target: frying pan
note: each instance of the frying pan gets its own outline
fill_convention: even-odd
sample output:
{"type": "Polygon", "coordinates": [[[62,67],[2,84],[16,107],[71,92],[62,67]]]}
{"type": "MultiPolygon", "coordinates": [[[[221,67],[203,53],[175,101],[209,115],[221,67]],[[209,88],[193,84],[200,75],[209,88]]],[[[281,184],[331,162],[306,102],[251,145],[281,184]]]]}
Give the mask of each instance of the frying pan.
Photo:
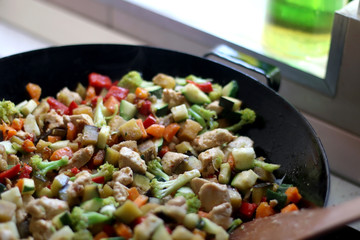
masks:
{"type": "Polygon", "coordinates": [[[284,178],[284,182],[298,186],[304,198],[318,206],[326,205],[329,193],[329,169],[326,155],[319,139],[310,125],[302,115],[290,104],[274,91],[246,74],[213,61],[203,58],[179,52],[145,46],[100,44],[92,45],[77,45],[54,47],[27,52],[0,59],[0,96],[5,99],[14,101],[16,103],[28,98],[25,88],[26,83],[31,82],[39,84],[42,88],[42,97],[54,95],[61,89],[66,86],[74,90],[78,82],[87,83],[87,75],[91,72],[98,72],[109,76],[113,80],[117,80],[131,70],[136,70],[142,73],[144,79],[149,80],[158,73],[162,72],[173,76],[184,77],[191,74],[205,78],[210,78],[223,85],[234,79],[238,81],[239,87],[238,96],[243,102],[244,106],[251,108],[257,113],[257,120],[251,127],[247,127],[241,130],[240,134],[248,136],[255,142],[254,147],[258,156],[264,156],[269,162],[281,164],[281,168],[275,172],[278,178],[284,178]]]}

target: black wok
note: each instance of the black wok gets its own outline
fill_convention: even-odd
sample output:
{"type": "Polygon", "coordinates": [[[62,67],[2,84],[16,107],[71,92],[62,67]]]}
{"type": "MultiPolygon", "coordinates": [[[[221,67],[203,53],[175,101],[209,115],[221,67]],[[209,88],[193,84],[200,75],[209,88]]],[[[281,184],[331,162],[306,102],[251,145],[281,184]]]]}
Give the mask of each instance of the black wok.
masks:
{"type": "Polygon", "coordinates": [[[144,79],[149,80],[155,75],[160,72],[175,76],[183,77],[192,74],[205,78],[211,78],[222,84],[234,79],[238,81],[240,87],[238,97],[243,101],[244,105],[253,109],[258,114],[258,119],[253,126],[243,129],[240,134],[248,136],[254,140],[257,155],[265,156],[269,162],[281,164],[281,168],[275,173],[278,178],[285,176],[285,182],[298,186],[304,198],[318,206],[326,205],[329,193],[329,169],[326,155],[319,139],[310,125],[296,109],[275,92],[252,78],[240,72],[209,60],[178,52],[143,46],[113,45],[76,45],[74,46],[55,47],[23,53],[0,59],[0,97],[17,103],[29,97],[25,90],[25,83],[31,82],[39,84],[43,91],[42,96],[55,95],[64,85],[74,90],[78,82],[87,83],[87,75],[93,71],[108,75],[114,80],[118,79],[131,70],[137,70],[143,74],[144,79]]]}

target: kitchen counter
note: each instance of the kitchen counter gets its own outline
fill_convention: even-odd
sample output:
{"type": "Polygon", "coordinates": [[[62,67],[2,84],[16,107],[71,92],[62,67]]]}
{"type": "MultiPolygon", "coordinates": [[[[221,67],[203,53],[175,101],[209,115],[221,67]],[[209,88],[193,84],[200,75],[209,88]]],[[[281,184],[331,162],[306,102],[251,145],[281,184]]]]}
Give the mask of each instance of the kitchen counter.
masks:
{"type": "MultiPolygon", "coordinates": [[[[133,44],[146,44],[146,41],[130,36],[124,33],[110,28],[97,22],[94,22],[83,17],[46,2],[30,0],[26,1],[8,1],[0,0],[0,57],[3,57],[20,52],[51,46],[84,43],[110,43],[133,44]]],[[[311,123],[323,141],[326,150],[330,152],[329,157],[348,157],[360,155],[359,149],[360,141],[358,138],[348,134],[320,120],[309,115],[305,115],[311,123]],[[340,144],[345,142],[344,147],[340,144]]],[[[360,195],[360,186],[351,183],[341,176],[331,173],[331,190],[328,205],[335,205],[360,195]]],[[[354,228],[360,230],[360,222],[349,225],[354,228]]]]}

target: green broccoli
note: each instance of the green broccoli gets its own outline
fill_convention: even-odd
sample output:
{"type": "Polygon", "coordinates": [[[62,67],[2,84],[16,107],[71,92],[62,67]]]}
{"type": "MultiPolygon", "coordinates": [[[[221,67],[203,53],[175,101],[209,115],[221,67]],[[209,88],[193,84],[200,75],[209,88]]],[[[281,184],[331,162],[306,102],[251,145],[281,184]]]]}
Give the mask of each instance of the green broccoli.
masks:
{"type": "Polygon", "coordinates": [[[119,81],[118,86],[123,87],[129,89],[130,92],[135,92],[136,88],[140,86],[143,80],[139,72],[135,71],[130,71],[130,72],[123,76],[121,80],[119,81]]]}
{"type": "Polygon", "coordinates": [[[39,155],[35,155],[30,158],[30,166],[34,168],[36,171],[37,176],[41,177],[45,177],[45,176],[48,172],[52,170],[56,170],[63,166],[67,165],[68,163],[68,157],[66,156],[62,157],[60,160],[48,162],[47,159],[45,162],[39,155]]]}
{"type": "Polygon", "coordinates": [[[75,232],[72,238],[70,239],[75,240],[86,240],[93,239],[93,235],[92,234],[89,230],[85,229],[82,229],[82,230],[75,232]]]}
{"type": "Polygon", "coordinates": [[[226,129],[232,132],[236,132],[240,130],[244,125],[250,124],[254,122],[255,122],[256,118],[256,113],[252,110],[248,108],[244,108],[246,109],[240,110],[241,116],[241,120],[237,123],[227,128],[226,129]]]}
{"type": "Polygon", "coordinates": [[[153,195],[157,198],[161,199],[166,196],[172,193],[186,184],[192,179],[196,177],[200,177],[201,174],[200,174],[199,170],[195,169],[194,170],[188,171],[182,174],[181,174],[175,179],[163,182],[159,181],[155,178],[150,182],[150,187],[151,185],[153,195]]]}
{"type": "Polygon", "coordinates": [[[19,114],[19,110],[18,110],[13,102],[6,100],[2,100],[0,103],[0,119],[1,119],[6,123],[10,123],[16,114],[19,114]]]}
{"type": "Polygon", "coordinates": [[[182,187],[176,192],[175,197],[179,196],[183,196],[186,200],[187,206],[187,213],[197,213],[201,205],[201,201],[198,199],[197,195],[193,192],[191,188],[187,187],[182,187]]]}
{"type": "Polygon", "coordinates": [[[212,119],[217,117],[217,115],[215,111],[209,110],[204,108],[204,107],[203,107],[195,104],[191,106],[191,109],[197,113],[203,118],[208,121],[212,119]]]}
{"type": "Polygon", "coordinates": [[[106,181],[110,181],[112,178],[114,172],[118,170],[118,168],[115,168],[114,165],[111,164],[107,162],[105,163],[99,167],[98,172],[97,172],[94,174],[92,174],[92,178],[99,177],[103,176],[105,180],[106,181]]]}
{"type": "Polygon", "coordinates": [[[147,170],[151,173],[155,175],[158,179],[161,178],[167,181],[169,180],[169,176],[163,171],[163,168],[161,164],[158,159],[156,159],[149,161],[147,164],[147,170]]]}
{"type": "Polygon", "coordinates": [[[77,207],[74,207],[71,213],[71,220],[72,224],[71,224],[74,231],[79,231],[88,228],[88,227],[96,224],[103,223],[108,221],[112,218],[111,217],[101,214],[97,212],[85,212],[81,207],[75,206],[77,207]]]}

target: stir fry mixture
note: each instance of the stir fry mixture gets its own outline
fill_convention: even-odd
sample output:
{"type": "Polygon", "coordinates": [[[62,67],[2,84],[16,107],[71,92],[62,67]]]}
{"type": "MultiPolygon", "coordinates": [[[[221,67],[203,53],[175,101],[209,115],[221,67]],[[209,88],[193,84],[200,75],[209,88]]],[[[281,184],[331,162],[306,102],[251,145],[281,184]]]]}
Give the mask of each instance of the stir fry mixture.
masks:
{"type": "Polygon", "coordinates": [[[297,210],[301,197],[296,186],[279,183],[272,173],[281,166],[267,162],[262,156],[256,156],[251,138],[239,135],[239,130],[244,126],[250,127],[257,117],[252,109],[242,107],[242,100],[236,99],[238,86],[235,80],[223,86],[193,75],[182,78],[174,77],[161,73],[146,81],[138,71],[131,71],[117,81],[98,73],[89,73],[87,87],[79,83],[76,89],[63,88],[55,97],[41,97],[41,87],[33,83],[26,84],[29,99],[17,104],[7,100],[0,101],[0,239],[34,239],[38,240],[79,239],[228,239],[231,232],[246,221],[279,213],[297,210]]]}

